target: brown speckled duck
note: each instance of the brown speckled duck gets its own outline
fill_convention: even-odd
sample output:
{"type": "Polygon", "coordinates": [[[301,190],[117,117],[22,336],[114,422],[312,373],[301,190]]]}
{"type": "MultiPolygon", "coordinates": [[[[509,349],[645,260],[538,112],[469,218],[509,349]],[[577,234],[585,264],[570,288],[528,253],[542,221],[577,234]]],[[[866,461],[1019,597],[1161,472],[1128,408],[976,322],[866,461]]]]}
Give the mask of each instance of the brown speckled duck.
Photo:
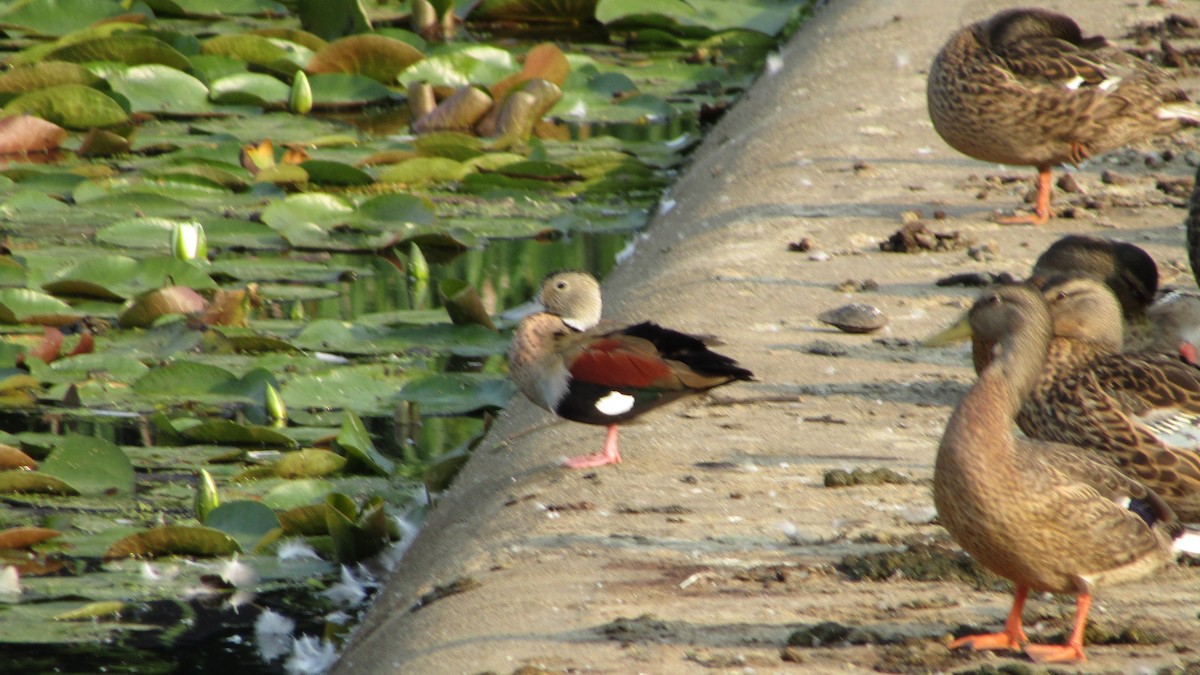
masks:
{"type": "Polygon", "coordinates": [[[934,478],[934,497],[940,522],[969,554],[990,570],[1014,582],[1014,602],[1001,633],[965,636],[952,642],[951,648],[1024,650],[1034,660],[1046,662],[1084,661],[1083,636],[1094,586],[1146,576],[1172,558],[1172,544],[1184,529],[1168,505],[1152,491],[1106,464],[1089,459],[1076,447],[1015,437],[1012,427],[1023,401],[1037,384],[1052,336],[1049,310],[1037,290],[1021,284],[991,288],[974,304],[969,316],[973,332],[994,345],[994,356],[951,415],[938,450],[934,478]],[[1077,612],[1074,628],[1065,646],[1028,644],[1022,625],[1022,612],[1029,590],[1076,595],[1077,612]]]}
{"type": "Polygon", "coordinates": [[[988,162],[1037,167],[1039,174],[1035,214],[1005,219],[1001,222],[1042,224],[1050,217],[1051,167],[1063,163],[1073,164],[1149,136],[1173,132],[1182,126],[1200,123],[1200,108],[1192,104],[1170,76],[1157,67],[1108,45],[1102,36],[1085,37],[1076,22],[1062,14],[1035,8],[1007,9],[955,32],[933,61],[927,84],[927,105],[935,129],[948,144],[968,156],[988,162]]]}
{"type": "Polygon", "coordinates": [[[539,299],[545,310],[524,318],[516,329],[509,355],[510,373],[518,388],[534,403],[571,421],[609,426],[606,440],[601,453],[567,459],[564,465],[575,469],[621,462],[617,441],[618,425],[666,403],[736,381],[753,379],[753,374],[728,357],[709,350],[703,339],[646,322],[621,328],[599,328],[601,309],[600,285],[590,274],[574,271],[551,274],[541,283],[539,299]]]}

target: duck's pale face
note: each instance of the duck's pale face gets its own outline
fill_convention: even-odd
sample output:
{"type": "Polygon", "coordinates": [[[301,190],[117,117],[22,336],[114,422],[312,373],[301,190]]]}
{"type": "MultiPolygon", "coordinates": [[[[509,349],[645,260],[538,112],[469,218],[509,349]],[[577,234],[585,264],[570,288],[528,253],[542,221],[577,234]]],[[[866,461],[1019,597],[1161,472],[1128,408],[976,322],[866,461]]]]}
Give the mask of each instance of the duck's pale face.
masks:
{"type": "Polygon", "coordinates": [[[1119,349],[1123,340],[1123,329],[1120,306],[1109,288],[1094,279],[1071,279],[1044,289],[1044,296],[1050,309],[1055,337],[1059,337],[1090,342],[1113,344],[1119,349]]]}
{"type": "Polygon", "coordinates": [[[539,294],[539,298],[546,311],[562,318],[565,323],[578,330],[587,330],[597,325],[600,321],[601,309],[601,297],[599,283],[590,275],[583,272],[562,272],[548,277],[543,281],[539,294]]]}

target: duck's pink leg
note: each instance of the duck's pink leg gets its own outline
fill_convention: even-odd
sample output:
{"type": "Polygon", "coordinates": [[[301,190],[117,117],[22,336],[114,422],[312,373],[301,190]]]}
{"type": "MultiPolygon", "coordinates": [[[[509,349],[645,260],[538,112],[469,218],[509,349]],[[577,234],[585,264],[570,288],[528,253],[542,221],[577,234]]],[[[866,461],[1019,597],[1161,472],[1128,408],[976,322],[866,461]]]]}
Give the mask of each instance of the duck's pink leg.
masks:
{"type": "Polygon", "coordinates": [[[620,463],[621,459],[618,448],[618,425],[609,425],[603,450],[599,453],[571,458],[564,461],[562,465],[569,468],[590,468],[612,464],[620,463]]]}

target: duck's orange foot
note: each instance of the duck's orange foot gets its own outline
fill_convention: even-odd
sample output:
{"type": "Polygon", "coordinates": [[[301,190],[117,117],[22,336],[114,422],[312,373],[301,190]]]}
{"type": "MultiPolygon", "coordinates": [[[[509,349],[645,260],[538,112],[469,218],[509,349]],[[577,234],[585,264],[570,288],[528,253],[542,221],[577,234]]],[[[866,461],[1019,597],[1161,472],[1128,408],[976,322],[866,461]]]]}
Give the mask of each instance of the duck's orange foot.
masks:
{"type": "Polygon", "coordinates": [[[994,222],[1005,225],[1044,225],[1052,215],[1048,212],[1041,214],[1037,213],[1017,214],[1010,216],[1002,216],[994,218],[994,222]]]}
{"type": "Polygon", "coordinates": [[[950,643],[949,649],[969,648],[976,651],[991,650],[1006,650],[1019,651],[1021,648],[1020,643],[1024,637],[1002,632],[1000,633],[970,635],[957,639],[950,643]]]}
{"type": "Polygon", "coordinates": [[[1060,645],[1046,645],[1030,644],[1025,646],[1025,653],[1034,661],[1040,663],[1070,663],[1086,661],[1081,645],[1072,644],[1060,645]]]}

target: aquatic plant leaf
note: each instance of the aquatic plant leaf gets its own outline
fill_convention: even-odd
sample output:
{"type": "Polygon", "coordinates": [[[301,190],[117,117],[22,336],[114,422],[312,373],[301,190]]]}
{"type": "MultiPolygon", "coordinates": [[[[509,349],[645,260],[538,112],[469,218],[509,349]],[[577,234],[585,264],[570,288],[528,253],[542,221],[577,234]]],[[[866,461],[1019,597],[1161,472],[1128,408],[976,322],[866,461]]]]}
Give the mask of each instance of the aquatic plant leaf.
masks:
{"type": "Polygon", "coordinates": [[[106,19],[123,14],[127,11],[117,2],[110,0],[32,0],[27,2],[12,3],[0,17],[4,24],[20,30],[46,36],[60,36],[79,30],[106,19]]]}
{"type": "Polygon", "coordinates": [[[308,55],[289,51],[266,37],[242,33],[221,35],[205,40],[201,43],[201,50],[203,54],[227,56],[259,66],[278,74],[287,76],[303,67],[308,55]]]}
{"type": "Polygon", "coordinates": [[[361,0],[300,0],[296,5],[302,28],[327,40],[332,40],[348,34],[364,33],[371,30],[371,23],[361,0]]]}
{"type": "Polygon", "coordinates": [[[209,101],[209,88],[198,79],[174,68],[157,64],[147,64],[129,68],[108,78],[112,90],[124,96],[129,102],[132,111],[139,112],[182,114],[197,114],[211,112],[214,108],[209,101]]]}
{"type": "Polygon", "coordinates": [[[0,443],[0,471],[4,471],[12,469],[37,469],[37,463],[35,460],[15,446],[0,443]]]}
{"type": "Polygon", "coordinates": [[[198,443],[261,446],[281,446],[285,448],[293,448],[299,446],[295,440],[270,427],[242,424],[229,420],[211,420],[180,430],[180,434],[185,440],[198,443]]]}
{"type": "Polygon", "coordinates": [[[35,471],[5,471],[0,473],[0,493],[20,493],[43,494],[66,496],[79,495],[79,491],[61,479],[35,471]]]}
{"type": "Polygon", "coordinates": [[[292,536],[319,536],[328,534],[328,526],[325,514],[326,507],[322,504],[310,504],[281,511],[277,513],[284,534],[292,536]]]}
{"type": "Polygon", "coordinates": [[[29,289],[4,288],[0,290],[0,323],[14,324],[18,323],[63,326],[78,320],[82,315],[63,302],[49,295],[29,289]]]}
{"type": "Polygon", "coordinates": [[[390,537],[387,526],[386,512],[382,498],[376,497],[369,499],[359,511],[351,498],[339,493],[334,493],[326,496],[326,516],[328,528],[332,540],[335,560],[342,564],[352,564],[366,559],[379,552],[386,544],[390,537]]]}
{"type": "Polygon", "coordinates": [[[176,361],[153,369],[132,383],[133,390],[144,396],[154,396],[158,395],[173,396],[209,393],[238,381],[237,376],[223,368],[213,365],[189,361],[176,361]]]}
{"type": "Polygon", "coordinates": [[[358,106],[395,97],[396,93],[372,78],[360,75],[335,73],[313,75],[310,80],[314,108],[358,106]]]}
{"type": "Polygon", "coordinates": [[[482,0],[471,12],[470,19],[481,21],[533,21],[540,22],[584,23],[593,19],[597,0],[482,0]]]}
{"type": "Polygon", "coordinates": [[[441,373],[413,380],[405,384],[396,397],[417,404],[422,415],[464,415],[482,410],[497,410],[506,406],[515,391],[514,385],[505,377],[493,374],[469,373],[441,373]]]}
{"type": "Polygon", "coordinates": [[[468,282],[458,279],[445,279],[440,282],[438,289],[448,314],[455,325],[468,325],[475,324],[491,330],[497,330],[475,288],[468,282]]]}
{"type": "Polygon", "coordinates": [[[80,130],[96,127],[107,127],[125,122],[128,118],[126,111],[113,99],[92,88],[75,84],[65,84],[24,94],[9,102],[3,109],[5,115],[27,113],[68,129],[80,130]]]}
{"type": "Polygon", "coordinates": [[[479,326],[455,326],[448,324],[421,326],[372,327],[333,320],[322,319],[311,322],[292,341],[298,348],[354,355],[377,355],[402,353],[415,348],[465,356],[487,356],[503,353],[507,350],[508,339],[494,332],[479,326]]]}
{"type": "Polygon", "coordinates": [[[60,126],[31,115],[20,114],[0,119],[0,155],[20,153],[45,153],[58,149],[67,136],[67,131],[60,126]]]}
{"type": "MultiPolygon", "coordinates": [[[[0,93],[23,93],[65,84],[76,84],[92,87],[103,80],[81,65],[60,61],[50,62],[40,62],[12,69],[0,75],[0,93]]],[[[90,4],[90,0],[83,0],[90,4]]]]}
{"type": "Polygon", "coordinates": [[[0,550],[19,549],[29,548],[39,543],[61,536],[62,532],[54,529],[41,527],[15,527],[0,531],[0,550]]]}
{"type": "MultiPolygon", "coordinates": [[[[64,270],[53,279],[43,284],[42,288],[57,295],[81,296],[120,301],[151,289],[157,289],[170,282],[195,289],[216,289],[217,285],[203,270],[187,262],[173,257],[161,256],[139,260],[122,255],[106,255],[89,258],[64,270]]],[[[148,223],[159,223],[170,222],[163,219],[143,219],[148,223]]]]}
{"type": "Polygon", "coordinates": [[[299,450],[288,452],[272,465],[272,471],[278,477],[287,479],[302,478],[319,478],[340,472],[347,462],[347,458],[336,453],[316,448],[305,448],[299,450]]]}
{"type": "MultiPolygon", "coordinates": [[[[443,131],[424,134],[414,139],[413,145],[419,155],[431,157],[442,157],[461,162],[484,155],[485,151],[485,141],[471,134],[453,131],[443,131]]],[[[398,161],[402,161],[408,157],[401,157],[398,161]]],[[[379,163],[398,163],[395,161],[379,163]]]]}
{"type": "Polygon", "coordinates": [[[415,157],[406,161],[384,168],[379,174],[379,183],[397,183],[409,185],[419,185],[460,180],[474,171],[474,167],[465,163],[442,157],[415,157]]]}
{"type": "Polygon", "coordinates": [[[315,225],[324,229],[348,222],[355,209],[349,201],[341,197],[324,193],[313,192],[287,196],[283,201],[274,201],[263,210],[261,218],[264,223],[278,230],[297,223],[306,223],[315,225]]]}
{"type": "Polygon", "coordinates": [[[230,556],[243,551],[233,536],[212,528],[195,526],[168,525],[127,536],[114,543],[105,551],[104,558],[110,560],[124,558],[150,558],[174,555],[184,555],[204,557],[230,556]]]}
{"type": "Polygon", "coordinates": [[[54,49],[45,56],[45,61],[64,61],[76,63],[84,63],[98,61],[111,61],[133,66],[145,64],[159,64],[183,72],[190,68],[190,63],[184,55],[158,38],[146,35],[121,34],[72,43],[54,49]]]}
{"type": "Polygon", "coordinates": [[[570,72],[570,64],[565,54],[554,43],[542,43],[532,48],[526,55],[521,71],[496,82],[489,88],[494,99],[500,100],[511,91],[526,82],[535,79],[546,80],[560,87],[564,85],[570,72]]]}
{"type": "Polygon", "coordinates": [[[322,185],[349,186],[360,186],[369,185],[375,182],[370,175],[350,165],[339,162],[323,160],[307,160],[300,165],[307,173],[311,182],[322,185]]]}
{"type": "Polygon", "coordinates": [[[276,78],[269,75],[258,73],[239,72],[215,79],[211,82],[209,95],[213,101],[220,104],[265,106],[274,105],[281,105],[288,100],[290,93],[288,85],[276,78]]]}
{"type": "Polygon", "coordinates": [[[376,474],[383,476],[389,476],[395,471],[395,463],[378,452],[358,415],[352,410],[347,410],[344,421],[336,441],[338,446],[344,450],[350,458],[363,465],[376,474]]]}
{"type": "Polygon", "coordinates": [[[323,516],[325,496],[334,491],[334,485],[331,481],[318,479],[299,479],[286,482],[273,488],[263,496],[262,503],[279,512],[286,511],[310,505],[320,506],[323,516]]]}
{"type": "Polygon", "coordinates": [[[406,69],[398,77],[404,85],[414,81],[425,81],[435,86],[463,87],[473,83],[497,81],[519,70],[511,53],[505,50],[488,46],[456,43],[442,46],[435,52],[406,69]]]}
{"type": "Polygon", "coordinates": [[[386,85],[395,85],[397,75],[406,68],[424,58],[423,54],[409,44],[375,34],[360,34],[342,38],[328,44],[314,55],[306,71],[311,74],[339,73],[363,75],[386,85]]]}
{"type": "Polygon", "coordinates": [[[115,618],[129,605],[122,601],[101,601],[87,604],[72,610],[65,611],[50,617],[55,621],[99,621],[108,618],[115,618]]]}
{"type": "Polygon", "coordinates": [[[280,520],[272,509],[260,502],[247,500],[239,500],[225,503],[209,512],[204,522],[205,527],[221,531],[235,539],[243,551],[251,551],[260,540],[273,530],[280,528],[280,520]]]}
{"type": "Polygon", "coordinates": [[[158,16],[194,17],[247,16],[284,15],[288,12],[285,6],[271,0],[147,0],[146,4],[152,8],[158,16]]]}
{"type": "Polygon", "coordinates": [[[162,317],[176,314],[187,316],[200,313],[208,307],[207,301],[195,291],[185,286],[172,286],[143,292],[132,299],[118,317],[118,324],[124,328],[148,328],[162,317]]]}
{"type": "Polygon", "coordinates": [[[375,416],[389,413],[394,406],[393,400],[396,390],[407,377],[401,373],[395,373],[395,369],[381,364],[354,364],[320,372],[292,377],[281,391],[281,395],[288,408],[293,410],[308,409],[353,410],[365,415],[375,416]]]}
{"type": "Polygon", "coordinates": [[[67,434],[41,465],[38,472],[64,481],[83,495],[132,495],[134,487],[134,471],[128,456],[116,445],[102,438],[75,434],[67,434]]]}
{"type": "Polygon", "coordinates": [[[736,28],[755,31],[769,35],[776,35],[784,28],[797,8],[797,4],[777,2],[773,0],[744,0],[740,2],[729,2],[720,0],[598,0],[594,17],[603,24],[623,23],[654,26],[677,30],[692,28],[701,28],[714,31],[736,28]]]}

